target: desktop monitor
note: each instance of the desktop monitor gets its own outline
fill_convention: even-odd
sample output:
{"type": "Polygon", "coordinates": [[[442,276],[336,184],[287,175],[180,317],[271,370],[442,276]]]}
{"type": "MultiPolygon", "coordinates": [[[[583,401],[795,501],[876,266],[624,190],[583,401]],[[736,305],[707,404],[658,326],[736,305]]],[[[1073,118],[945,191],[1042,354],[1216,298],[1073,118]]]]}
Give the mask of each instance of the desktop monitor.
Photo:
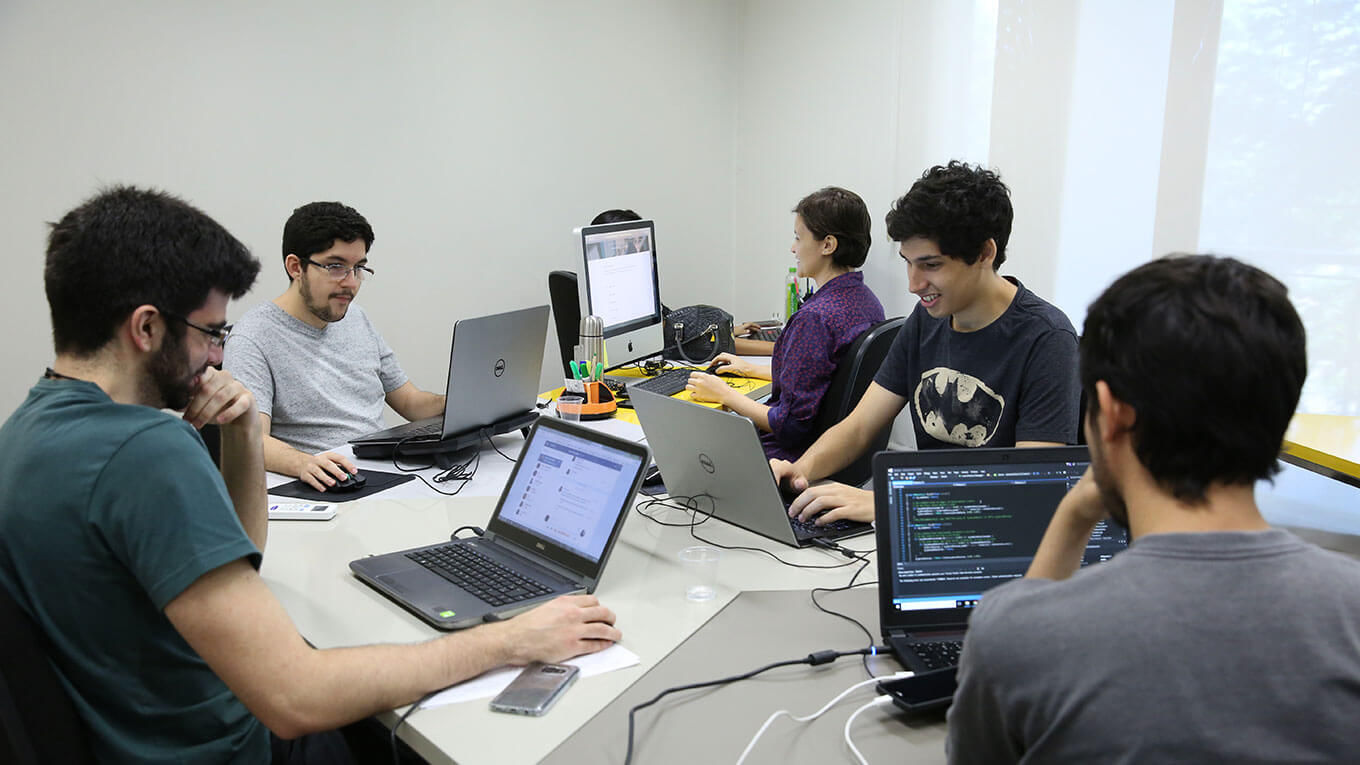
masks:
{"type": "Polygon", "coordinates": [[[608,365],[612,368],[661,353],[664,347],[663,328],[653,221],[641,220],[588,226],[576,230],[583,260],[579,281],[581,316],[598,315],[603,321],[603,336],[608,365]]]}

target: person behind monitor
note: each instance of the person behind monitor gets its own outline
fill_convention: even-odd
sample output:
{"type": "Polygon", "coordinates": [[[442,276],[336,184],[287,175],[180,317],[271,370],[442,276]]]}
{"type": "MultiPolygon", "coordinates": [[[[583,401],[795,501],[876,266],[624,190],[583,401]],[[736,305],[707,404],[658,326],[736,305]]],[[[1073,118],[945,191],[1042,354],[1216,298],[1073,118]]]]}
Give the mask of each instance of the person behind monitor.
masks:
{"type": "Polygon", "coordinates": [[[988,591],[969,620],[949,722],[948,755],[953,763],[1061,762],[1354,762],[1360,745],[1360,561],[1318,548],[1266,523],[1257,504],[1253,488],[1279,471],[1277,458],[1307,372],[1304,328],[1281,283],[1258,269],[1228,258],[1181,256],[1152,261],[1117,279],[1089,308],[1081,341],[1080,378],[1088,403],[1084,425],[1092,460],[1087,472],[1060,502],[1025,577],[988,591]],[[1107,562],[1078,570],[1093,528],[1107,518],[1129,528],[1131,546],[1107,562]]]}
{"type": "Polygon", "coordinates": [[[791,251],[796,258],[798,278],[810,278],[818,288],[790,319],[775,344],[770,365],[754,364],[732,354],[719,354],[715,361],[726,365],[722,371],[774,381],[767,404],[758,403],[728,385],[721,377],[703,373],[692,373],[687,388],[694,400],[716,402],[754,421],[762,432],[761,440],[767,457],[796,460],[816,436],[814,425],[832,376],[850,344],[868,328],[884,319],[883,305],[863,282],[863,273],[855,270],[865,262],[871,243],[871,219],[866,205],[858,195],[840,187],[826,187],[805,197],[794,207],[794,236],[791,251]]]}
{"type": "Polygon", "coordinates": [[[775,477],[802,494],[791,504],[790,514],[824,523],[841,518],[871,522],[874,514],[872,492],[833,482],[809,487],[810,482],[829,476],[857,459],[908,405],[918,448],[1037,446],[1075,443],[1079,403],[1076,369],[1076,333],[1067,317],[1012,277],[1000,276],[1013,216],[1009,189],[993,171],[955,161],[928,169],[886,215],[887,230],[907,268],[909,290],[921,299],[902,327],[874,379],[851,414],[823,434],[795,461],[771,460],[775,477]]]}
{"type": "Polygon", "coordinates": [[[353,462],[341,454],[323,451],[384,428],[384,402],[408,421],[442,415],[446,396],[420,390],[409,380],[392,351],[354,299],[365,280],[373,274],[368,255],[375,236],[367,220],[354,209],[337,202],[314,202],[297,208],[285,223],[282,242],[283,265],[290,281],[287,290],[272,301],[255,306],[240,319],[226,349],[223,365],[254,394],[262,418],[266,470],[298,478],[322,492],[356,472],[353,462]]]}

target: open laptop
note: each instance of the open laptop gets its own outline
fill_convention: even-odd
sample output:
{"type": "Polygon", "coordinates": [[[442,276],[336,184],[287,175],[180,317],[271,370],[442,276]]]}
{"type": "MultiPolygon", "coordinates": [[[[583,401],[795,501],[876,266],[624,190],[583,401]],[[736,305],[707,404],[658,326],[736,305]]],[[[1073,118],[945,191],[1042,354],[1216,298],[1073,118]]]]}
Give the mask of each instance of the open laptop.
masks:
{"type": "Polygon", "coordinates": [[[868,533],[873,527],[869,524],[843,520],[821,526],[789,518],[787,507],[797,493],[786,496],[776,484],[754,423],[745,417],[680,400],[639,391],[631,399],[670,496],[699,497],[697,509],[714,513],[715,517],[795,548],[811,546],[814,538],[832,540],[868,533]]]}
{"type": "MultiPolygon", "coordinates": [[[[881,633],[905,667],[918,673],[955,664],[969,615],[989,588],[1024,575],[1061,499],[1086,470],[1090,460],[1086,446],[1039,448],[981,448],[877,453],[873,465],[879,583],[878,596],[881,633]]],[[[1103,562],[1127,547],[1127,530],[1110,522],[1101,522],[1093,532],[1081,565],[1103,562]]]]}
{"type": "Polygon", "coordinates": [[[459,540],[358,559],[348,564],[354,575],[434,627],[447,630],[465,628],[514,613],[562,594],[594,591],[640,485],[650,454],[645,446],[552,418],[541,418],[534,424],[483,536],[459,540]]]}
{"type": "Polygon", "coordinates": [[[535,407],[550,308],[543,304],[535,307],[455,322],[452,335],[444,414],[375,432],[350,441],[356,458],[390,458],[399,447],[401,455],[427,454],[455,449],[476,443],[479,429],[499,424],[498,433],[529,426],[536,414],[535,407]],[[466,443],[449,443],[465,433],[474,437],[466,443]]]}

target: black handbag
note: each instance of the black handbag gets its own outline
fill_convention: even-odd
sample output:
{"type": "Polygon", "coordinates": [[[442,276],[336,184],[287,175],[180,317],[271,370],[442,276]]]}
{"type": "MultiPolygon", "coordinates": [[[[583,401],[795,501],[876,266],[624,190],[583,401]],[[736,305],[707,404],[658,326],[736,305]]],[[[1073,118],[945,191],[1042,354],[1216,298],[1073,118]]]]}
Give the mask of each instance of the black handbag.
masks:
{"type": "Polygon", "coordinates": [[[706,363],[722,352],[732,352],[736,349],[733,334],[734,321],[731,314],[713,306],[700,304],[682,307],[671,311],[664,317],[664,331],[667,356],[677,357],[691,364],[706,363]]]}

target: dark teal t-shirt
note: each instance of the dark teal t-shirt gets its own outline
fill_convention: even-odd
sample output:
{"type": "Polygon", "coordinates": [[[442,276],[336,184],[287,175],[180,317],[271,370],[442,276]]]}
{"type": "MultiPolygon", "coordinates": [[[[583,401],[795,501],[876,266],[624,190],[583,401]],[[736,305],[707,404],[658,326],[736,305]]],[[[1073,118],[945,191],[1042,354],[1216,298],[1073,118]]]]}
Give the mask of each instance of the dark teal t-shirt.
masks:
{"type": "Polygon", "coordinates": [[[270,735],[176,631],[163,612],[164,607],[204,573],[241,558],[258,567],[261,555],[243,530],[226,489],[198,434],[179,417],[142,406],[116,404],[94,383],[44,379],[0,429],[0,587],[4,585],[52,641],[57,672],[90,730],[99,759],[130,762],[267,762],[270,735]]]}

